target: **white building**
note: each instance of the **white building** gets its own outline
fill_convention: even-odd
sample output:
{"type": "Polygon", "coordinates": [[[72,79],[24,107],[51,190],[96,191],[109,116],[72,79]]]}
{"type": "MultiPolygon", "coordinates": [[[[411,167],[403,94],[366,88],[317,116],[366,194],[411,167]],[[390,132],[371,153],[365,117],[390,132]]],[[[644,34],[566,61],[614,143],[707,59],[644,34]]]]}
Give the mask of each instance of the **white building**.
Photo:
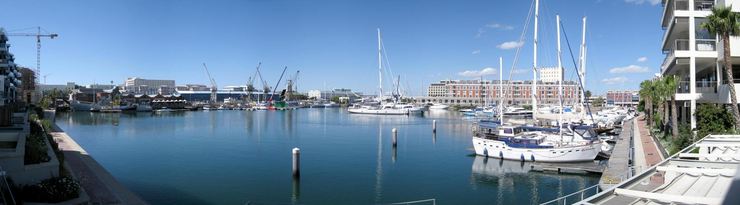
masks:
{"type": "MultiPolygon", "coordinates": [[[[664,9],[661,21],[662,27],[665,31],[661,46],[663,52],[666,56],[661,67],[661,76],[678,75],[680,82],[675,97],[677,101],[678,109],[677,114],[680,123],[689,123],[692,129],[697,127],[695,115],[697,103],[721,103],[726,104],[730,102],[728,86],[724,79],[721,65],[722,55],[718,50],[722,43],[717,44],[717,37],[711,34],[700,26],[711,13],[711,9],[715,6],[740,5],[740,0],[713,1],[709,0],[663,0],[664,9]]],[[[731,54],[733,58],[740,58],[740,37],[731,37],[731,54]]],[[[731,9],[735,12],[740,11],[740,6],[736,6],[731,9]]],[[[740,62],[740,59],[732,59],[736,62],[740,62]]],[[[739,68],[733,72],[740,72],[739,68]]]]}
{"type": "Polygon", "coordinates": [[[130,77],[125,80],[124,86],[127,92],[138,94],[160,94],[165,95],[172,94],[175,90],[175,80],[160,80],[146,79],[135,77],[130,77]]]}
{"type": "Polygon", "coordinates": [[[562,70],[556,67],[552,67],[550,68],[539,68],[539,79],[544,82],[558,82],[561,78],[562,80],[562,70]]]}

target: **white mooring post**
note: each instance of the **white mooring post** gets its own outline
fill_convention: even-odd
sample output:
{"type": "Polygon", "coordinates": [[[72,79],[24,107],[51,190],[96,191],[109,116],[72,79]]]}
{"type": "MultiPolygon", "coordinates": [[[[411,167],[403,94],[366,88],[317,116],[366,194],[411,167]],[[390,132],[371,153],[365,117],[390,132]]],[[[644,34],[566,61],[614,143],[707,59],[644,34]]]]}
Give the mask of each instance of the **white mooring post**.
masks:
{"type": "Polygon", "coordinates": [[[392,146],[395,147],[397,146],[397,136],[398,132],[396,128],[393,128],[392,131],[392,146]]]}
{"type": "Polygon", "coordinates": [[[300,176],[300,149],[296,147],[292,149],[293,160],[292,161],[293,168],[292,169],[293,177],[297,178],[298,177],[300,176]]]}
{"type": "Polygon", "coordinates": [[[436,133],[437,123],[437,121],[435,120],[433,120],[432,127],[433,132],[436,133]]]}

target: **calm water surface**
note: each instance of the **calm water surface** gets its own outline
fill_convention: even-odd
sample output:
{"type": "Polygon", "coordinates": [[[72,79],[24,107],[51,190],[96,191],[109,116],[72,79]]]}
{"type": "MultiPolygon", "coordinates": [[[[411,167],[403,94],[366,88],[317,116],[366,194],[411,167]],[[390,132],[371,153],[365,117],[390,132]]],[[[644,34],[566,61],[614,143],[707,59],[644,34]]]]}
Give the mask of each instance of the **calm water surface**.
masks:
{"type": "Polygon", "coordinates": [[[152,204],[244,204],[250,202],[256,204],[381,204],[436,198],[438,204],[533,204],[550,200],[598,183],[598,176],[562,175],[527,172],[527,164],[472,156],[470,120],[465,120],[457,113],[444,111],[427,113],[423,116],[389,116],[351,115],[342,109],[302,109],[291,111],[213,111],[125,114],[79,113],[62,113],[57,116],[57,124],[63,129],[121,182],[152,204]],[[301,149],[301,176],[299,181],[294,181],[291,175],[291,150],[294,146],[301,149]],[[398,147],[394,150],[391,145],[391,128],[398,128],[398,147]],[[436,135],[431,132],[431,121],[437,119],[438,131],[436,135]]]}

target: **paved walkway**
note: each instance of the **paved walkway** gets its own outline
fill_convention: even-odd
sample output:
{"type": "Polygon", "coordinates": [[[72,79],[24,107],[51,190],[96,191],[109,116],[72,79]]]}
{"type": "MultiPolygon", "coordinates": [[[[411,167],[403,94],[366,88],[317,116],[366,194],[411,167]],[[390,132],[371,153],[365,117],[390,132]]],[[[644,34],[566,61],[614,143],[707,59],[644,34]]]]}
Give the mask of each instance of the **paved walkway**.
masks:
{"type": "Polygon", "coordinates": [[[50,133],[58,144],[60,150],[64,152],[65,161],[69,167],[70,171],[74,173],[77,177],[82,187],[89,196],[91,204],[148,204],[135,194],[122,185],[99,164],[81,147],[69,136],[54,124],[54,130],[50,133]]]}
{"type": "MultiPolygon", "coordinates": [[[[641,120],[643,116],[640,116],[636,118],[635,122],[638,128],[638,133],[635,134],[635,143],[640,143],[642,146],[642,151],[644,162],[647,166],[643,169],[646,169],[655,165],[660,162],[664,159],[656,143],[657,143],[651,135],[649,131],[645,120],[641,120]]],[[[658,173],[651,177],[651,181],[658,183],[662,183],[664,178],[662,174],[658,173]]],[[[636,148],[636,152],[640,152],[636,148]]]]}

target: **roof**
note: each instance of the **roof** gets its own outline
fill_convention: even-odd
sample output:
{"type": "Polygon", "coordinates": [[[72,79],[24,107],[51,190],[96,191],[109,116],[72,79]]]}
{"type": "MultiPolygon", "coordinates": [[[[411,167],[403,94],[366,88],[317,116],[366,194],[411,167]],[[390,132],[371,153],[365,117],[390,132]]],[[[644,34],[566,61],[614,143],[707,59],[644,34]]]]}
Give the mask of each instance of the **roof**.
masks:
{"type": "Polygon", "coordinates": [[[578,204],[722,204],[731,186],[740,186],[740,181],[733,179],[737,173],[737,169],[740,162],[740,135],[709,135],[678,153],[637,175],[612,188],[579,202],[578,204]]]}

